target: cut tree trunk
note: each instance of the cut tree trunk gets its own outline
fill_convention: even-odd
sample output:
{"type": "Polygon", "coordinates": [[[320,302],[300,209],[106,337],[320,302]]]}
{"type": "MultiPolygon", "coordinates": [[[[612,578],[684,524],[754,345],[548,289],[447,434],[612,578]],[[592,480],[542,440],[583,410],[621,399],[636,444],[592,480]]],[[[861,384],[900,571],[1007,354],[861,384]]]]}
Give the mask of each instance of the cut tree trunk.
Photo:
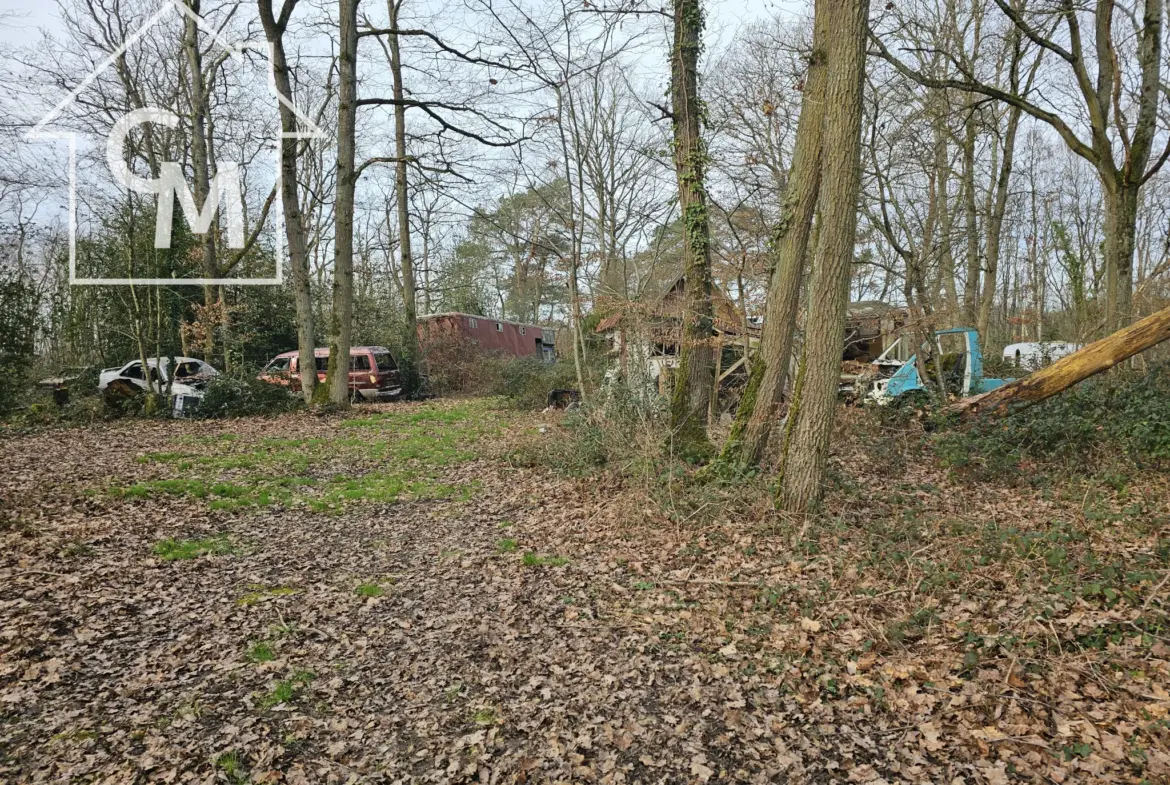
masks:
{"type": "Polygon", "coordinates": [[[1127,359],[1170,338],[1170,308],[1165,308],[1074,353],[1061,358],[1049,366],[989,392],[963,400],[948,407],[948,411],[964,415],[993,412],[1013,404],[1037,403],[1051,397],[1092,376],[1115,366],[1127,359]]]}

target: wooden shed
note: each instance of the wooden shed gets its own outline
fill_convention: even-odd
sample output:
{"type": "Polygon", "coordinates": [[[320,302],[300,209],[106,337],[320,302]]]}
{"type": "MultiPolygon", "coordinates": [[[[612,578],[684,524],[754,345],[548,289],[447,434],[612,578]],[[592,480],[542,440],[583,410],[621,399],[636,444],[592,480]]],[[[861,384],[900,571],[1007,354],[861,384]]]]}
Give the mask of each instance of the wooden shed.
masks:
{"type": "MultiPolygon", "coordinates": [[[[613,371],[627,378],[638,375],[655,385],[660,393],[668,394],[670,371],[678,365],[685,308],[685,278],[680,276],[670,282],[658,296],[652,300],[628,302],[600,322],[594,332],[609,337],[616,361],[613,371]]],[[[713,284],[712,298],[713,314],[712,340],[715,350],[717,384],[716,399],[720,388],[735,384],[745,378],[750,362],[750,355],[758,349],[760,333],[759,327],[745,320],[735,305],[721,288],[713,284]]]]}

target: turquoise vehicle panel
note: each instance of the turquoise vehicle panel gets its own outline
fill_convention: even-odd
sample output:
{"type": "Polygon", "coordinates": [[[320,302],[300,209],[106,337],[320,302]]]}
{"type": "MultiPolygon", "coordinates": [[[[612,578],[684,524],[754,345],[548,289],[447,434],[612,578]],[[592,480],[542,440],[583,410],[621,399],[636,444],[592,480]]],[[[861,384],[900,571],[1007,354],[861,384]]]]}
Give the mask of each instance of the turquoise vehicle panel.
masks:
{"type": "MultiPolygon", "coordinates": [[[[945,335],[959,335],[964,337],[966,352],[966,363],[964,371],[963,397],[984,393],[1002,386],[1013,380],[1009,379],[988,378],[983,375],[983,355],[976,329],[967,327],[960,327],[935,331],[935,338],[945,335]]],[[[914,355],[889,378],[886,393],[893,398],[918,390],[923,390],[924,386],[917,370],[917,356],[914,355]]]]}

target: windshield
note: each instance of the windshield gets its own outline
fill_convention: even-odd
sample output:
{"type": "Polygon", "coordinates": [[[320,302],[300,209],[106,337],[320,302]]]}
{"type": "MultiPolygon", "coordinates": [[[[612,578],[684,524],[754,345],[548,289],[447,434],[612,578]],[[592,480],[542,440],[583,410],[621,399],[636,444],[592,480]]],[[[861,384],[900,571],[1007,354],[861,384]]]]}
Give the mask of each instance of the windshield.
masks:
{"type": "Polygon", "coordinates": [[[391,354],[387,352],[382,353],[374,353],[374,357],[379,371],[392,371],[397,369],[395,361],[391,354]]]}

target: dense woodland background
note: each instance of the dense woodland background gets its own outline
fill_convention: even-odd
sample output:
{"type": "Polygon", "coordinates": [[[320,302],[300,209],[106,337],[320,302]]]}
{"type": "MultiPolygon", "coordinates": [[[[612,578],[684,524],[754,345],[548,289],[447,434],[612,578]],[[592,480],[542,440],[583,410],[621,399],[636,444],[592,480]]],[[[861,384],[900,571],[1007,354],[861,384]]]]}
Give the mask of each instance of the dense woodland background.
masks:
{"type": "MultiPolygon", "coordinates": [[[[395,348],[409,374],[424,365],[413,327],[418,314],[454,311],[560,326],[560,353],[585,388],[600,381],[596,325],[603,316],[651,301],[685,272],[694,352],[679,373],[698,389],[712,362],[701,338],[710,310],[709,277],[748,319],[764,318],[783,271],[791,269],[796,325],[830,369],[833,329],[820,347],[807,319],[822,311],[831,329],[839,259],[850,300],[880,300],[909,309],[917,331],[962,324],[978,328],[990,353],[1015,340],[1094,340],[1166,305],[1170,263],[1170,134],[1161,2],[1075,4],[1062,0],[821,4],[826,33],[815,41],[812,7],[730,29],[692,0],[671,6],[526,1],[441,3],[197,2],[188,4],[207,24],[144,0],[62,0],[59,24],[4,52],[0,151],[0,311],[6,406],[19,405],[18,382],[34,374],[176,353],[197,354],[230,372],[252,370],[280,351],[316,345],[384,344],[395,348]],[[177,218],[169,249],[154,248],[155,198],[113,186],[105,167],[107,133],[124,113],[147,106],[167,106],[179,116],[175,127],[137,126],[116,156],[143,177],[176,160],[201,204],[221,161],[242,161],[247,243],[229,248],[221,215],[213,232],[198,236],[177,218]],[[285,266],[284,286],[69,286],[68,147],[60,140],[28,139],[30,129],[77,133],[77,271],[89,277],[270,277],[279,256],[285,266]],[[800,170],[802,113],[814,164],[800,170]],[[276,89],[291,96],[299,118],[267,88],[271,72],[276,89]],[[321,138],[275,140],[313,124],[321,138]],[[828,62],[824,88],[811,72],[828,62]],[[258,44],[233,53],[224,42],[258,44]],[[148,20],[149,35],[130,38],[148,20]]],[[[675,399],[675,431],[706,402],[675,399]]],[[[344,400],[344,374],[330,374],[329,395],[344,400]]]]}

